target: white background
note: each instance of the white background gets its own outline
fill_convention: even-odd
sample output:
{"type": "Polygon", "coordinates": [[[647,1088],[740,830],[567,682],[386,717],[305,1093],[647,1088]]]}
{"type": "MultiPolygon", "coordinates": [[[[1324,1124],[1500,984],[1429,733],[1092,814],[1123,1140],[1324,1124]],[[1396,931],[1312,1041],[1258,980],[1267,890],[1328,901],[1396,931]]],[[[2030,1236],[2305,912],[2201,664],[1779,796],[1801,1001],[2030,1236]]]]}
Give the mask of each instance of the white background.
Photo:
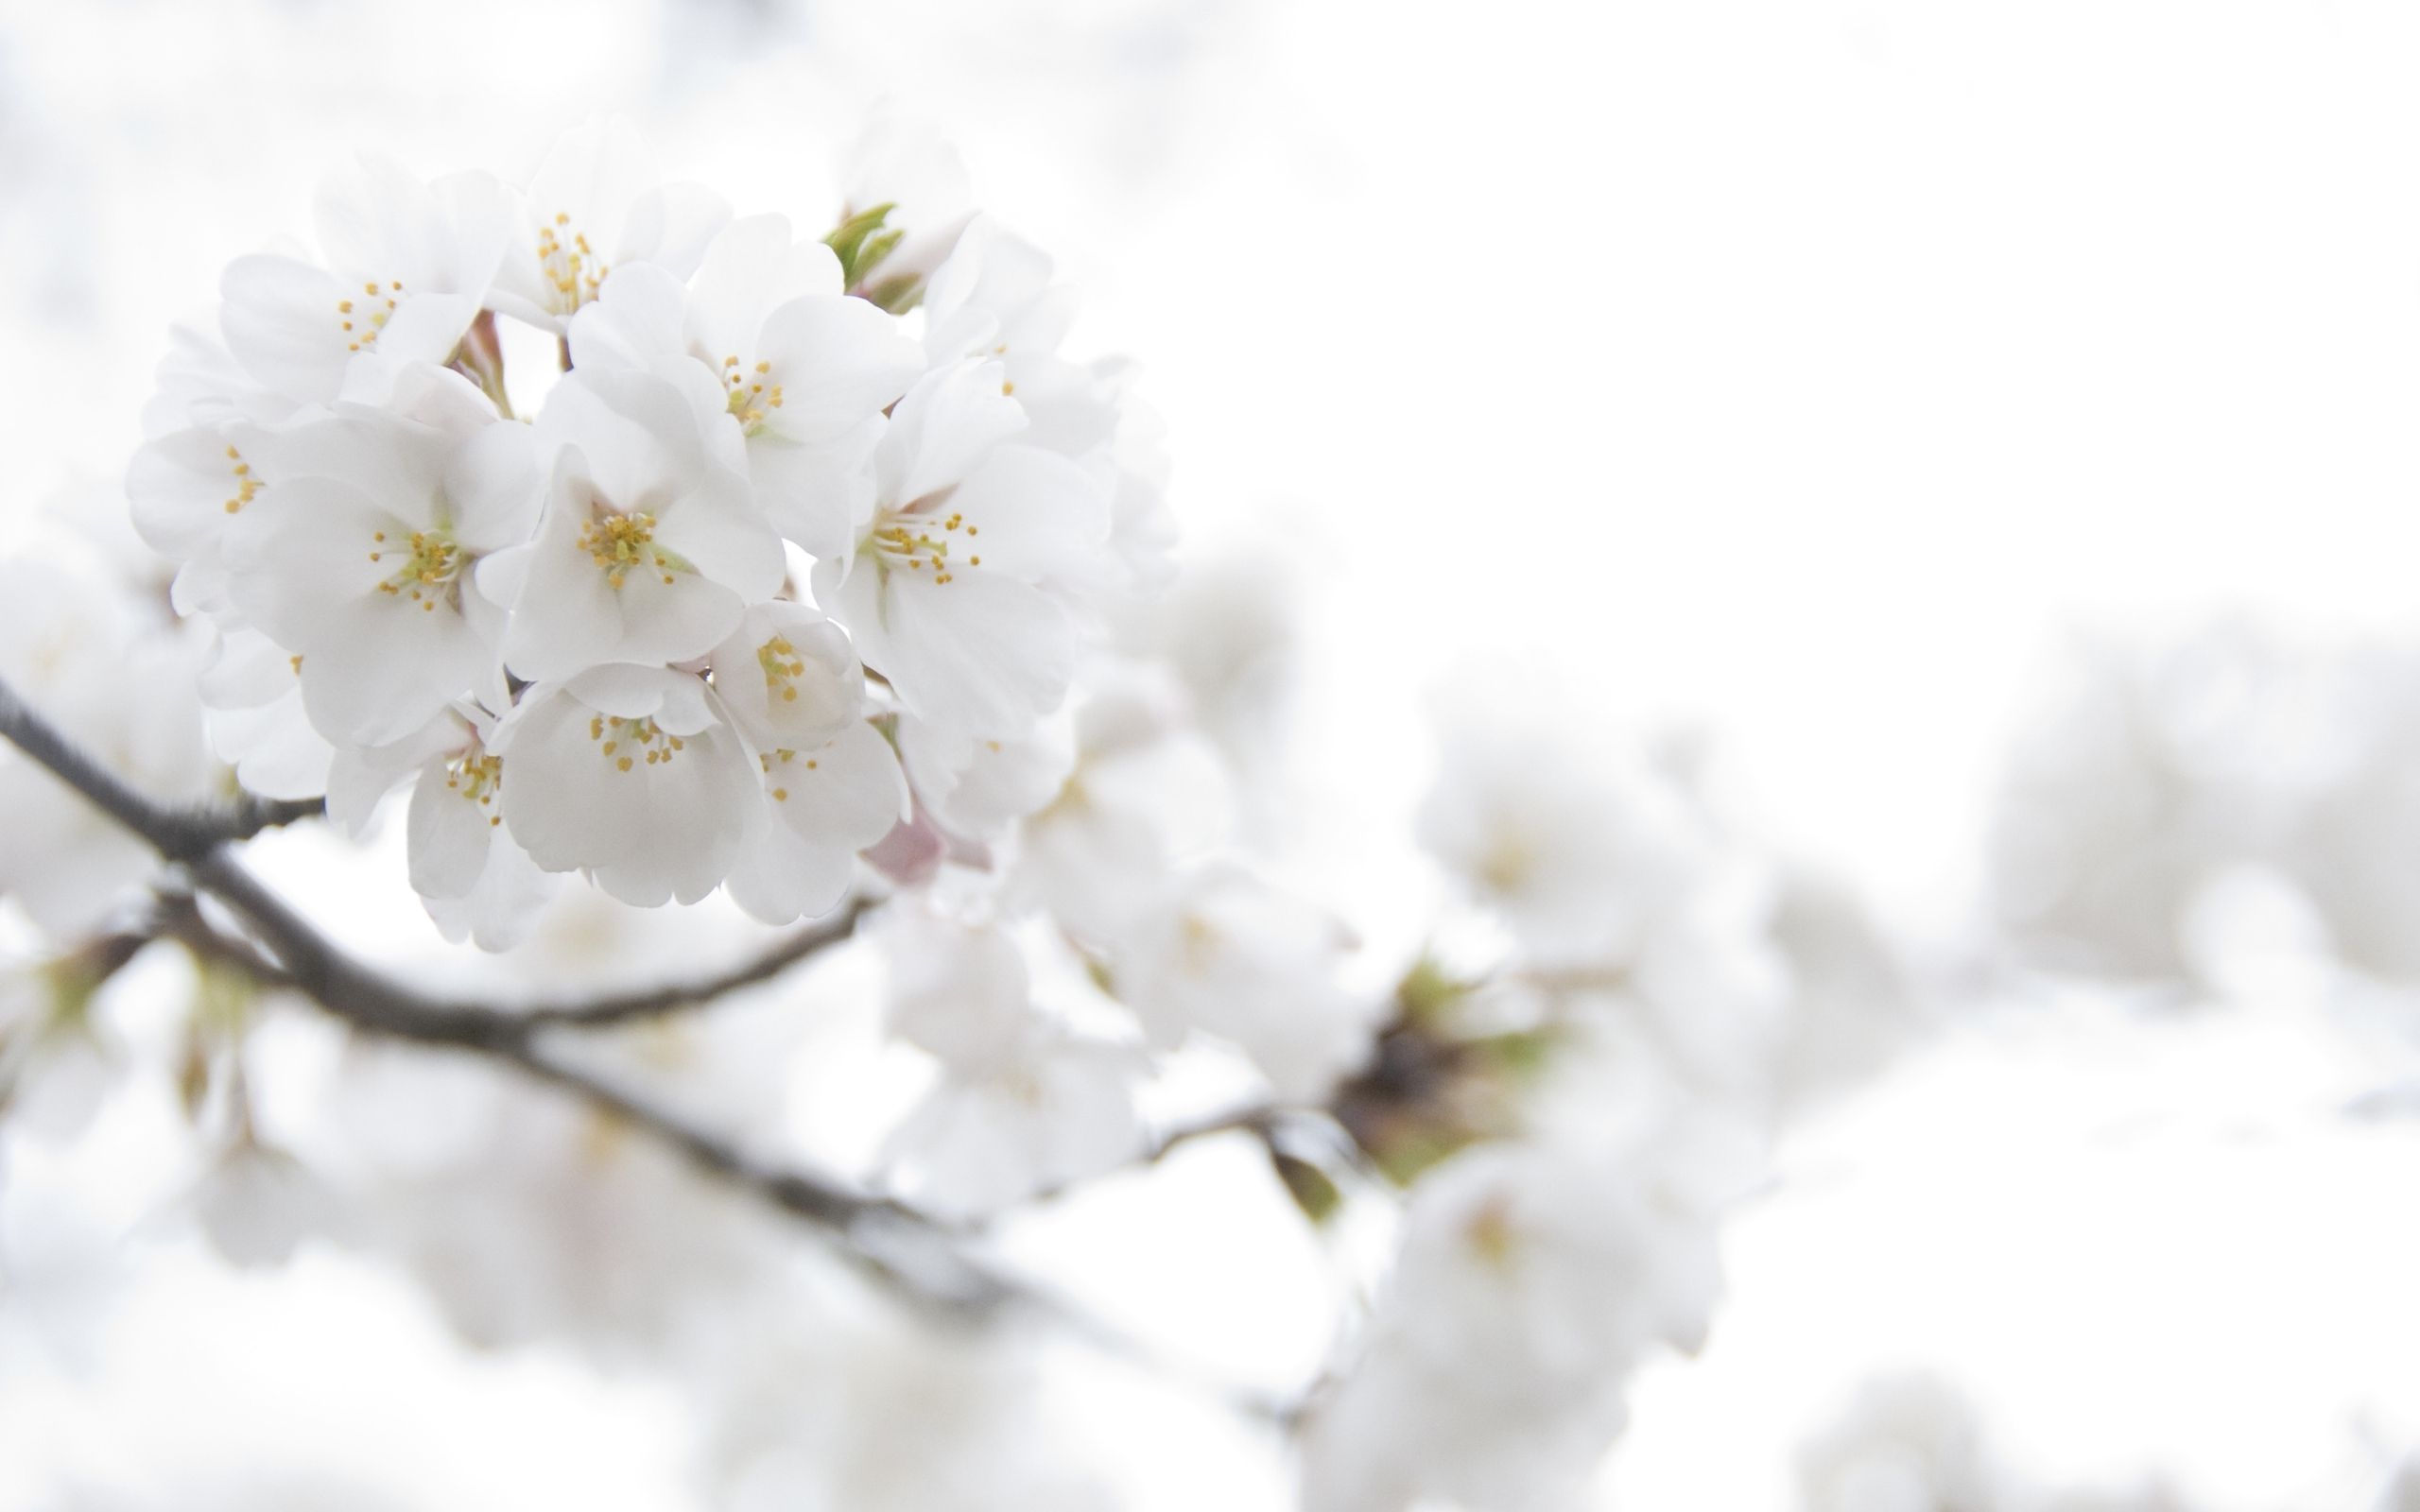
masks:
{"type": "MultiPolygon", "coordinates": [[[[1853,880],[1923,952],[1953,950],[1973,919],[1990,787],[2031,671],[2071,625],[2165,625],[2245,607],[2298,633],[2411,635],[2420,455],[2420,10],[2386,4],[1488,4],[875,0],[830,5],[138,3],[0,5],[0,510],[86,498],[107,509],[169,320],[201,314],[226,258],[305,224],[312,182],[354,146],[390,149],[422,169],[527,170],[556,129],[595,110],[630,110],[664,142],[669,164],[750,206],[823,215],[836,149],[878,99],[925,114],[963,146],[983,200],[1055,252],[1087,297],[1078,347],[1135,352],[1174,437],[1180,510],[1205,546],[1246,541],[1306,595],[1317,870],[1338,885],[1376,888],[1392,852],[1375,841],[1418,787],[1439,690],[1489,676],[1565,709],[1575,729],[1685,719],[1715,733],[1745,802],[1787,844],[1853,880]]],[[[2214,1506],[2347,1506],[2386,1444],[2420,1429],[2413,1304],[2420,1150],[2397,1130],[2347,1132],[2320,1115],[2362,1082],[2360,1056],[2286,1012],[2199,1029],[2143,1030],[2090,1004],[1973,1031],[1792,1154],[1810,1177],[1744,1221],[1733,1249],[1737,1302],[1703,1366],[1650,1381],[1615,1480],[1639,1507],[1753,1506],[1775,1486],[1789,1443],[1872,1364],[1933,1360],[1976,1387],[2031,1455],[2083,1474],[2166,1464],[2214,1506]]],[[[396,1323],[342,1368],[478,1372],[396,1323]]],[[[529,1379],[514,1387],[554,1412],[605,1386],[529,1379]]],[[[408,1312],[381,1293],[346,1317],[408,1312]]],[[[600,1481],[648,1505],[628,1468],[600,1481]]]]}

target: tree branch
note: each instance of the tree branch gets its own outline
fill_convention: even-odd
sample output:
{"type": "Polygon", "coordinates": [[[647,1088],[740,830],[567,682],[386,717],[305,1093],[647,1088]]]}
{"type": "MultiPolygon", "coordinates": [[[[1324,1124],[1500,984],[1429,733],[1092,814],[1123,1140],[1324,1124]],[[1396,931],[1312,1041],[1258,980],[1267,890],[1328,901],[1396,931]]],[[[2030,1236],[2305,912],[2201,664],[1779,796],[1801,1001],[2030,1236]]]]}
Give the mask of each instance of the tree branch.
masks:
{"type": "Polygon", "coordinates": [[[557,1004],[542,1004],[519,1009],[515,1015],[532,1024],[592,1028],[612,1026],[666,1016],[772,979],[792,967],[850,937],[864,913],[872,906],[871,901],[856,897],[829,917],[801,927],[757,956],[700,981],[557,1004]]]}
{"type": "MultiPolygon", "coordinates": [[[[766,1162],[737,1144],[547,1049],[562,1031],[627,1023],[668,1013],[766,980],[850,935],[865,904],[857,902],[732,970],[697,983],[515,1011],[424,996],[354,960],[238,863],[227,847],[302,809],[269,804],[225,813],[178,810],[150,800],[82,752],[0,680],[0,737],[5,737],[185,871],[196,887],[213,894],[247,926],[261,947],[214,930],[189,897],[164,897],[151,937],[175,938],[199,956],[243,971],[263,986],[296,992],[355,1030],[401,1041],[487,1056],[610,1115],[662,1144],[704,1175],[827,1231],[844,1255],[913,1301],[960,1316],[1015,1314],[1057,1323],[1107,1354],[1169,1374],[1252,1417],[1280,1423],[1289,1420],[1290,1405],[1219,1382],[1198,1367],[1170,1360],[1067,1299],[967,1252],[968,1231],[953,1229],[895,1200],[854,1191],[826,1177],[766,1162]]],[[[1245,1109],[1169,1131],[1149,1153],[1153,1161],[1182,1143],[1225,1128],[1263,1127],[1264,1110],[1245,1109]]],[[[130,955],[139,937],[111,936],[130,955]]]]}
{"type": "Polygon", "coordinates": [[[188,905],[163,929],[199,953],[247,971],[267,985],[292,989],[356,1030],[406,1042],[485,1054],[590,1103],[664,1143],[703,1172],[834,1231],[853,1253],[893,1280],[908,1280],[891,1249],[904,1234],[930,1242],[923,1269],[942,1271],[947,1248],[961,1284],[940,1288],[925,1275],[910,1282],[919,1295],[959,1305],[994,1299],[1004,1286],[954,1251],[943,1229],[899,1203],[856,1192],[824,1177],[769,1166],[730,1143],[546,1051],[549,1028],[625,1022],[662,1013],[768,977],[848,934],[856,910],[798,934],[769,954],[708,982],[517,1013],[427,997],[383,977],[349,956],[237,862],[227,849],[228,829],[213,817],[155,803],[84,753],[0,680],[0,733],[127,829],[143,838],[240,918],[268,955],[220,936],[188,905]]]}

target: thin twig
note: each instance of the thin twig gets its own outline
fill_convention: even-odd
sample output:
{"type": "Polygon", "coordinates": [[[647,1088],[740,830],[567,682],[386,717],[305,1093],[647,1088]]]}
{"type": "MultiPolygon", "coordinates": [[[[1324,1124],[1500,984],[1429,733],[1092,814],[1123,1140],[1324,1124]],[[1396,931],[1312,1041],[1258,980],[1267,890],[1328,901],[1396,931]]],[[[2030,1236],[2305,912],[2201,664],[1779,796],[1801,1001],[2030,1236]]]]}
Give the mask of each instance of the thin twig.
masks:
{"type": "Polygon", "coordinates": [[[720,973],[700,981],[558,1004],[541,1004],[518,1010],[518,1016],[531,1024],[591,1028],[614,1026],[672,1014],[774,978],[798,964],[850,937],[872,901],[857,897],[829,917],[801,927],[761,954],[720,973]]]}
{"type": "MultiPolygon", "coordinates": [[[[299,799],[266,799],[246,794],[231,806],[216,813],[215,819],[222,839],[233,841],[251,838],[264,831],[325,816],[326,809],[324,798],[299,799]]],[[[207,811],[196,816],[198,822],[210,822],[211,815],[207,811]]]]}

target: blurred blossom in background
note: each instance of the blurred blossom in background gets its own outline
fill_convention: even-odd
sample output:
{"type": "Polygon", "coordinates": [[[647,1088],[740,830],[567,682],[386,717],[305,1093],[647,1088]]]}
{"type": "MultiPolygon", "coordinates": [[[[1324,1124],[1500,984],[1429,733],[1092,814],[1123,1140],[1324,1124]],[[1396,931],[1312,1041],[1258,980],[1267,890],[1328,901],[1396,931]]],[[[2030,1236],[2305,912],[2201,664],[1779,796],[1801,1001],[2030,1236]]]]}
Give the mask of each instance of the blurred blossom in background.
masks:
{"type": "MultiPolygon", "coordinates": [[[[968,930],[945,879],[805,971],[592,1047],[682,1112],[954,1218],[1008,1209],[989,1249],[1087,1322],[969,1329],[901,1304],[778,1211],[741,1199],[623,1126],[467,1057],[353,1039],[324,1017],[228,1006],[248,991],[166,950],[102,960],[140,847],[8,756],[0,782],[0,1506],[54,1509],[1626,1507],[1980,1512],[2420,1509],[2420,14],[2384,3],[1432,5],[1320,0],[423,0],[0,2],[0,672],[165,800],[293,779],[223,714],[238,668],[170,635],[125,492],[173,325],[208,321],[231,260],[310,236],[314,189],[359,150],[525,183],[565,129],[625,116],[667,170],[821,236],[880,122],[953,145],[977,203],[1045,249],[1080,298],[1069,354],[1130,357],[1182,539],[1167,592],[1113,616],[1123,662],[1067,706],[1017,840],[1017,881],[1061,928],[968,930]],[[1243,1088],[1319,1114],[1130,1154],[1243,1088]],[[996,996],[1073,1005],[1015,1043],[970,1042],[958,1012],[996,996]],[[1183,875],[1182,913],[1138,919],[1128,876],[1183,875]],[[1116,1004],[1085,942],[1117,938],[1116,1004]]],[[[354,951],[430,988],[562,992],[678,980],[757,948],[765,932],[722,901],[647,911],[576,885],[505,955],[446,943],[412,894],[400,812],[362,849],[308,825],[250,842],[254,867],[354,951]]],[[[947,835],[1021,778],[946,788],[906,749],[907,777],[947,835]]]]}

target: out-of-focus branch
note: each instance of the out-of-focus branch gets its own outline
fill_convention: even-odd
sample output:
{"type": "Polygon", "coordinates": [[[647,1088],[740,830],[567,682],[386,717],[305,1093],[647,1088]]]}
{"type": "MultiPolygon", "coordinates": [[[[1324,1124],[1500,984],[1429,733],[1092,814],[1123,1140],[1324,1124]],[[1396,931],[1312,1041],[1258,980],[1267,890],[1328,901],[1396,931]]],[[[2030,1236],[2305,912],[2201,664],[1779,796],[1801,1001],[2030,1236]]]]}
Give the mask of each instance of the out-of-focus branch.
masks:
{"type": "MultiPolygon", "coordinates": [[[[358,1031],[408,1043],[487,1056],[609,1115],[676,1153],[701,1173],[827,1231],[846,1256],[913,1301],[959,1316],[1024,1316],[1057,1324],[1108,1354],[1180,1379],[1254,1418],[1285,1422],[1289,1405],[1229,1385],[1166,1357],[1067,1299],[969,1252],[970,1237],[894,1200],[851,1190],[831,1178],[772,1163],[560,1053],[567,1031],[627,1023],[670,1013],[770,978],[850,935],[864,904],[801,930],[755,959],[695,984],[516,1010],[427,996],[385,977],[347,954],[238,863],[228,845],[274,820],[248,828],[153,802],[79,750],[0,679],[0,733],[153,848],[235,915],[252,937],[240,939],[213,927],[189,897],[164,896],[149,932],[111,937],[130,956],[145,938],[174,938],[199,956],[243,971],[264,986],[297,993],[358,1031]]],[[[1224,1128],[1260,1127],[1266,1109],[1248,1109],[1168,1131],[1147,1158],[1155,1160],[1181,1143],[1224,1128]]]]}
{"type": "Polygon", "coordinates": [[[792,967],[850,937],[871,901],[854,898],[830,917],[801,927],[763,953],[722,972],[699,981],[557,1004],[541,1004],[519,1010],[517,1015],[533,1025],[604,1027],[669,1015],[776,977],[792,967]]]}
{"type": "Polygon", "coordinates": [[[894,1280],[910,1280],[895,1251],[903,1242],[925,1239],[911,1284],[923,1296],[960,1305],[995,1301],[1003,1285],[955,1253],[942,1229],[899,1203],[857,1193],[825,1177],[768,1165],[719,1135],[706,1131],[549,1050],[549,1031],[566,1025],[620,1023],[666,1012],[770,976],[847,934],[856,914],[802,932],[767,955],[708,982],[517,1013],[428,997],[380,975],[351,957],[248,871],[228,850],[225,825],[154,802],[86,755],[0,680],[0,733],[187,873],[197,887],[215,896],[243,922],[261,949],[215,932],[190,904],[168,903],[161,930],[214,960],[244,969],[265,984],[295,991],[358,1031],[411,1043],[484,1054],[583,1100],[675,1150],[701,1171],[836,1232],[853,1253],[894,1280]],[[955,1269],[948,1285],[933,1277],[955,1269]]]}
{"type": "Polygon", "coordinates": [[[325,799],[268,800],[247,795],[223,810],[199,812],[195,816],[198,822],[208,823],[215,816],[221,839],[232,841],[249,839],[264,831],[325,816],[325,799]]]}

